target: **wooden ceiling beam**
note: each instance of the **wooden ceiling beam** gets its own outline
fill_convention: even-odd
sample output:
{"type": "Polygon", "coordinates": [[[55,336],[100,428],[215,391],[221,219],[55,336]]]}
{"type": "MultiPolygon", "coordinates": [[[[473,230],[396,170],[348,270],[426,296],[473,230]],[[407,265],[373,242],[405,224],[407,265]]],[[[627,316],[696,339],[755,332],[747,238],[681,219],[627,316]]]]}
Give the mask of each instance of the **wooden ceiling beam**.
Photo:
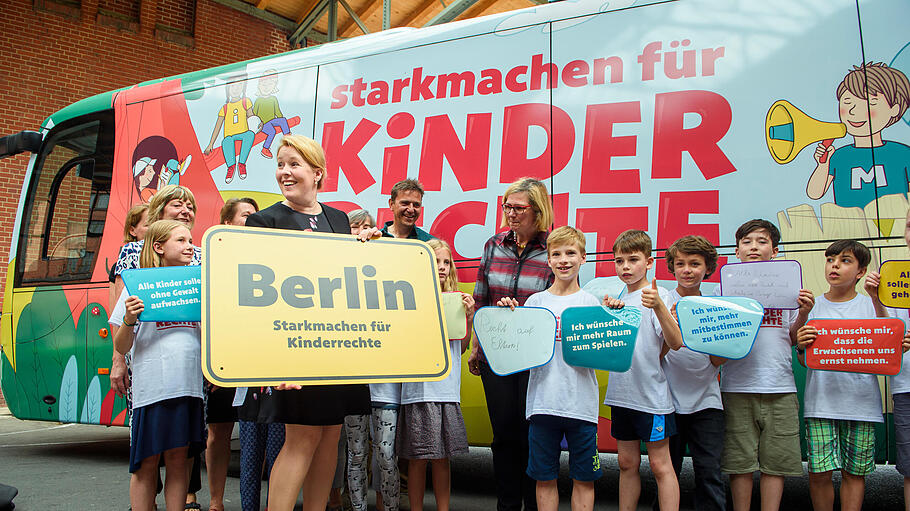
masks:
{"type": "MultiPolygon", "coordinates": [[[[381,0],[371,0],[359,10],[354,10],[362,20],[368,19],[379,7],[381,3],[381,0]]],[[[354,31],[358,28],[353,18],[350,18],[339,27],[339,33],[342,38],[350,37],[354,31]]]]}
{"type": "Polygon", "coordinates": [[[322,2],[322,0],[314,0],[310,1],[307,1],[296,20],[296,24],[299,25],[304,22],[314,9],[318,7],[322,2]]]}
{"type": "Polygon", "coordinates": [[[405,17],[397,26],[405,27],[410,25],[414,21],[420,17],[426,10],[432,8],[437,4],[438,0],[423,0],[419,6],[414,10],[409,13],[405,17]]]}
{"type": "Polygon", "coordinates": [[[448,21],[452,21],[456,19],[467,19],[482,16],[484,12],[495,4],[497,0],[478,0],[471,6],[458,15],[448,20],[448,21]]]}

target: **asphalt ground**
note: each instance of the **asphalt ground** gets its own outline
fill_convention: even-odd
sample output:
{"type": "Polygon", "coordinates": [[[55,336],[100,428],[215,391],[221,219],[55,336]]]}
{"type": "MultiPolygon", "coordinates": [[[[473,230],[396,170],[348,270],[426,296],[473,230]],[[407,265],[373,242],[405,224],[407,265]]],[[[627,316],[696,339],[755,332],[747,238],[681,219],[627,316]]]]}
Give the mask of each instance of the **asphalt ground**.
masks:
{"type": "MultiPolygon", "coordinates": [[[[128,490],[129,476],[128,469],[129,436],[125,428],[24,421],[12,417],[6,408],[0,408],[0,482],[17,487],[20,495],[14,500],[17,510],[58,510],[129,509],[128,490]]],[[[495,510],[496,504],[491,453],[488,448],[471,448],[469,453],[452,459],[452,509],[459,511],[495,510]]],[[[902,478],[892,466],[879,466],[867,479],[865,509],[889,511],[903,510],[902,478]]],[[[618,468],[615,454],[603,454],[601,458],[604,475],[596,484],[595,510],[617,510],[618,468]]],[[[781,510],[811,510],[807,477],[787,479],[781,510]]],[[[642,465],[642,494],[639,509],[649,509],[657,488],[644,459],[642,465]]],[[[681,479],[682,509],[692,509],[693,476],[691,466],[687,459],[681,479]]],[[[562,510],[569,510],[570,482],[565,453],[559,483],[562,510]]],[[[227,479],[226,510],[240,510],[238,479],[236,475],[227,479]]],[[[208,503],[208,491],[206,487],[197,497],[205,510],[208,503]]],[[[426,510],[436,511],[432,493],[427,491],[426,510]]],[[[231,471],[236,474],[238,461],[235,453],[231,471]]],[[[754,509],[758,509],[758,488],[756,484],[754,509]]],[[[159,495],[158,504],[163,511],[163,500],[159,495]]],[[[405,498],[401,509],[409,509],[405,498]]]]}

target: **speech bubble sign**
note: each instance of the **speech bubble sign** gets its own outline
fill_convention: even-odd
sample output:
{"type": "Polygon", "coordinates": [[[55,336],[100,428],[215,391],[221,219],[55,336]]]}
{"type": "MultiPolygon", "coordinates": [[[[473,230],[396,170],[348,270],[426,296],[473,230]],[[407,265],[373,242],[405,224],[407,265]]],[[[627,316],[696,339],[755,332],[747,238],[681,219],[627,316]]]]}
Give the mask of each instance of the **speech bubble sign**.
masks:
{"type": "Polygon", "coordinates": [[[598,298],[601,302],[606,294],[615,298],[620,295],[627,286],[618,276],[611,276],[609,277],[597,277],[592,279],[585,284],[581,289],[598,298]]]}
{"type": "Polygon", "coordinates": [[[640,311],[634,307],[625,307],[621,309],[611,309],[600,306],[588,306],[586,307],[570,307],[564,310],[560,317],[561,327],[563,357],[568,365],[618,372],[624,372],[630,368],[641,317],[640,311]],[[633,310],[638,312],[637,317],[634,313],[628,314],[633,310]]]}
{"type": "Polygon", "coordinates": [[[140,298],[144,305],[144,310],[139,316],[140,321],[182,321],[199,322],[202,316],[201,303],[201,268],[197,266],[174,266],[170,267],[145,268],[124,270],[121,274],[127,292],[140,298]]]}
{"type": "Polygon", "coordinates": [[[676,305],[676,311],[684,343],[690,350],[734,360],[743,358],[748,355],[752,348],[764,314],[764,309],[757,300],[744,297],[716,297],[695,296],[681,298],[676,305]]]}
{"type": "Polygon", "coordinates": [[[880,300],[886,307],[899,308],[910,308],[910,261],[906,260],[891,260],[883,263],[880,268],[881,279],[878,294],[880,300]]]}
{"type": "Polygon", "coordinates": [[[461,292],[444,292],[442,295],[442,304],[445,317],[446,327],[450,340],[462,340],[468,335],[467,328],[467,317],[461,292]]]}
{"type": "Polygon", "coordinates": [[[724,297],[739,296],[755,299],[765,308],[772,309],[797,309],[799,292],[802,287],[801,267],[797,261],[779,260],[777,261],[762,261],[739,263],[730,263],[721,267],[720,271],[721,293],[724,297]]]}
{"type": "Polygon", "coordinates": [[[811,319],[807,324],[814,327],[819,331],[815,341],[806,348],[806,365],[813,369],[873,374],[893,376],[900,372],[903,352],[902,345],[905,329],[903,321],[897,318],[876,318],[872,319],[811,319]]]}
{"type": "Polygon", "coordinates": [[[321,384],[439,381],[447,376],[452,368],[434,253],[428,245],[417,240],[385,238],[362,243],[350,235],[227,226],[210,227],[203,237],[203,291],[202,358],[205,377],[219,386],[266,386],[286,382],[306,385],[321,384]]]}
{"type": "Polygon", "coordinates": [[[517,307],[514,311],[507,307],[495,307],[487,306],[477,310],[474,317],[474,329],[492,371],[498,375],[503,376],[544,365],[552,359],[555,350],[556,318],[549,310],[537,307],[517,307]]]}

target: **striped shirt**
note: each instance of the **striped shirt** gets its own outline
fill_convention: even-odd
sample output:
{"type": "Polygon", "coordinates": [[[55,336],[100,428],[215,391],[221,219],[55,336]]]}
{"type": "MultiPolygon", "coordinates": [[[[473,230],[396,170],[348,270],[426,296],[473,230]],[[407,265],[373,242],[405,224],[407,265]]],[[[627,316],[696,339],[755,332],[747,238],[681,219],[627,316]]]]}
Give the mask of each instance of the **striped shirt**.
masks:
{"type": "Polygon", "coordinates": [[[478,271],[473,295],[475,302],[475,309],[485,306],[495,306],[498,300],[504,297],[511,297],[517,299],[520,305],[524,304],[528,297],[549,287],[554,282],[554,276],[547,262],[546,240],[549,233],[540,231],[537,236],[529,241],[523,252],[519,255],[514,233],[512,230],[495,234],[486,242],[478,271]]]}

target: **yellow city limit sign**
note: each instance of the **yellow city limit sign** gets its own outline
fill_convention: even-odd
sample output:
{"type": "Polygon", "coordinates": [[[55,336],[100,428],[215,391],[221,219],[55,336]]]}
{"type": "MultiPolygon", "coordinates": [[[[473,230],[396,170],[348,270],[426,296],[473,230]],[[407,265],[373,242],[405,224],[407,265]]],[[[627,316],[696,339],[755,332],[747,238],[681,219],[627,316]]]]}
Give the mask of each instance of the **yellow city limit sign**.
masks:
{"type": "Polygon", "coordinates": [[[282,383],[321,384],[433,381],[445,378],[451,369],[447,335],[433,249],[421,241],[385,238],[364,243],[349,235],[224,226],[214,226],[203,237],[202,292],[202,364],[205,377],[219,386],[264,386],[282,383]]]}

